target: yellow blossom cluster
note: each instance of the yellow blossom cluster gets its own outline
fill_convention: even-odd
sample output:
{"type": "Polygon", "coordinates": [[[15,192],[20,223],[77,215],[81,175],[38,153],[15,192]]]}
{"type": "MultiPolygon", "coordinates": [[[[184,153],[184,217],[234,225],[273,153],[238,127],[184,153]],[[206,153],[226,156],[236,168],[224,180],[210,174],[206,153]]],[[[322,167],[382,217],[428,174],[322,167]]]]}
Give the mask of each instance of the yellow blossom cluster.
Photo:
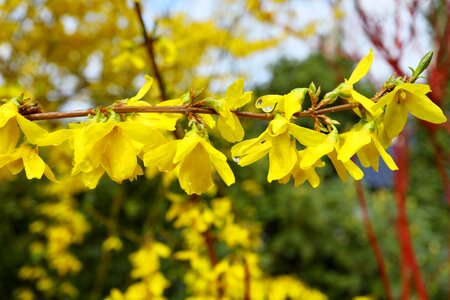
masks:
{"type": "Polygon", "coordinates": [[[169,257],[171,251],[165,244],[154,241],[147,241],[135,252],[130,255],[130,260],[132,264],[131,278],[139,280],[132,284],[123,292],[116,288],[112,289],[110,295],[105,299],[110,300],[142,300],[151,299],[160,300],[164,299],[163,294],[164,290],[170,286],[170,283],[160,270],[160,259],[169,257]]]}
{"type": "Polygon", "coordinates": [[[292,177],[296,186],[307,181],[314,187],[320,186],[320,178],[315,169],[324,166],[323,157],[328,156],[341,180],[345,180],[350,176],[359,181],[365,174],[353,160],[356,155],[362,166],[378,170],[380,157],[392,171],[398,168],[386,149],[404,127],[409,112],[417,118],[435,123],[442,123],[447,120],[441,109],[425,95],[430,91],[429,85],[412,83],[400,78],[387,83],[391,86],[376,99],[369,99],[355,90],[354,85],[366,75],[372,63],[373,55],[372,50],[359,63],[349,78],[319,101],[317,90],[313,84],[308,88],[297,88],[285,95],[265,95],[256,100],[255,106],[267,114],[262,116],[270,120],[266,129],[258,137],[242,141],[245,133],[238,116],[250,116],[239,110],[251,101],[251,92],[244,92],[244,83],[241,79],[229,86],[224,97],[210,97],[199,100],[199,93],[192,91],[178,98],[152,105],[142,99],[152,86],[152,77],[146,76],[146,82],[134,97],[117,101],[107,111],[100,109],[85,122],[70,124],[70,128],[49,132],[23,115],[28,103],[22,96],[5,101],[0,107],[0,136],[3,142],[0,146],[0,171],[8,171],[15,175],[24,169],[28,179],[46,176],[53,181],[57,181],[52,171],[39,155],[39,147],[56,146],[67,141],[73,150],[73,162],[72,175],[80,176],[85,185],[92,189],[96,187],[101,177],[105,174],[114,181],[120,183],[124,180],[133,180],[144,173],[142,167],[172,174],[177,178],[182,189],[188,194],[202,194],[214,186],[213,175],[216,171],[228,187],[236,181],[225,155],[214,147],[209,138],[209,130],[216,125],[223,138],[230,142],[239,142],[231,148],[232,157],[241,167],[251,164],[268,155],[269,160],[268,181],[289,182],[292,177]],[[323,107],[334,103],[339,97],[348,103],[361,120],[346,132],[340,132],[337,127],[338,122],[319,112],[323,107]],[[315,121],[315,130],[296,124],[297,118],[304,112],[303,103],[308,94],[313,106],[306,111],[315,121]],[[176,129],[178,120],[183,117],[182,111],[188,116],[189,126],[181,139],[176,129]],[[217,121],[213,118],[213,114],[217,115],[217,121]],[[121,109],[126,113],[115,112],[121,109]]]}
{"type": "MultiPolygon", "coordinates": [[[[82,264],[78,258],[70,252],[70,245],[82,243],[84,236],[90,229],[90,225],[82,214],[76,210],[75,202],[70,197],[66,197],[57,202],[40,204],[37,209],[42,218],[31,223],[29,229],[31,233],[40,235],[46,239],[43,241],[35,241],[30,244],[29,249],[30,254],[34,261],[36,261],[36,265],[23,265],[19,271],[19,276],[22,280],[34,283],[36,290],[50,297],[67,298],[75,298],[78,293],[77,288],[70,282],[69,275],[78,274],[81,270],[82,264]],[[38,263],[43,260],[46,261],[49,269],[56,271],[57,276],[53,275],[45,268],[38,263]]],[[[19,299],[29,294],[33,300],[33,291],[29,289],[18,289],[16,292],[19,299]]]]}
{"type": "Polygon", "coordinates": [[[233,212],[231,199],[227,197],[213,199],[210,204],[197,197],[186,198],[180,195],[167,194],[172,204],[166,216],[167,219],[173,221],[174,226],[181,229],[185,240],[186,248],[173,254],[175,259],[188,262],[190,267],[184,277],[187,289],[190,294],[189,299],[305,299],[318,300],[327,299],[325,295],[316,290],[310,288],[297,279],[291,276],[274,277],[266,276],[260,266],[260,259],[258,253],[258,248],[261,244],[259,236],[258,224],[254,223],[248,224],[238,222],[233,212]],[[222,244],[226,245],[227,250],[225,255],[218,256],[216,249],[222,244]]]}

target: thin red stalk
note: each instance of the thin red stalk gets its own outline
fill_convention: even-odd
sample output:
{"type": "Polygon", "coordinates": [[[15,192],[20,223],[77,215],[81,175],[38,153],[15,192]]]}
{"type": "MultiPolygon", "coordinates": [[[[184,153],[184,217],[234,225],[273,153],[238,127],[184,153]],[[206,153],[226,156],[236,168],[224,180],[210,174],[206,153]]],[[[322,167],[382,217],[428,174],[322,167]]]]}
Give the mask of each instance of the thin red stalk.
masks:
{"type": "Polygon", "coordinates": [[[437,140],[436,131],[430,130],[429,129],[430,137],[434,149],[435,159],[435,163],[440,176],[444,191],[445,199],[447,200],[447,204],[450,205],[450,184],[445,165],[445,162],[448,162],[448,156],[446,156],[444,151],[442,147],[437,140]]]}
{"type": "Polygon", "coordinates": [[[250,288],[251,278],[250,269],[247,261],[244,256],[243,260],[244,268],[244,300],[250,300],[251,298],[251,286],[250,288]]]}
{"type": "Polygon", "coordinates": [[[404,130],[398,137],[394,149],[395,157],[396,157],[399,169],[394,175],[394,188],[397,207],[397,229],[399,237],[399,244],[401,252],[402,269],[401,276],[403,290],[402,291],[402,295],[409,295],[408,288],[409,290],[411,276],[414,281],[415,287],[420,300],[429,300],[425,285],[421,277],[420,270],[416,261],[415,255],[409,230],[409,223],[406,208],[406,197],[408,189],[409,169],[409,164],[408,135],[408,131],[404,130]]]}
{"type": "Polygon", "coordinates": [[[371,223],[366,201],[364,190],[361,181],[356,181],[355,183],[357,195],[361,212],[365,230],[371,247],[374,253],[380,277],[382,282],[385,294],[386,300],[393,300],[392,292],[388,275],[386,269],[383,255],[376,236],[371,223]]]}

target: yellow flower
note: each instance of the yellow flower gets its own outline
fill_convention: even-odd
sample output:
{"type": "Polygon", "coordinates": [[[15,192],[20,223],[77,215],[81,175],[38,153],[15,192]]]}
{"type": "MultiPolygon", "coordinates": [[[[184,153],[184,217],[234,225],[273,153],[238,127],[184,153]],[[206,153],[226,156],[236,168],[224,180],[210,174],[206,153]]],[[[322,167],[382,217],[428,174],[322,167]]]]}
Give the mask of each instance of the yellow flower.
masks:
{"type": "Polygon", "coordinates": [[[173,171],[177,168],[179,182],[182,189],[189,194],[201,194],[214,186],[211,173],[214,167],[217,171],[225,183],[229,186],[235,182],[235,178],[233,173],[226,161],[225,155],[215,149],[195,128],[186,133],[183,139],[169,142],[158,147],[153,150],[146,153],[143,158],[145,166],[157,166],[160,171],[167,172],[173,171]]]}
{"type": "Polygon", "coordinates": [[[314,132],[316,136],[314,141],[305,141],[306,147],[303,153],[303,157],[300,163],[300,168],[305,169],[310,168],[316,164],[322,156],[327,155],[335,168],[337,173],[341,180],[346,181],[348,178],[347,172],[356,180],[361,180],[364,174],[358,166],[350,160],[343,162],[337,159],[338,152],[340,152],[340,142],[337,130],[332,130],[328,135],[318,132],[314,132]]]}
{"type": "Polygon", "coordinates": [[[407,121],[408,111],[417,118],[433,123],[437,124],[445,122],[447,119],[440,108],[425,95],[431,91],[429,85],[423,84],[402,83],[396,86],[393,91],[382,97],[373,107],[375,111],[385,106],[386,106],[383,122],[385,131],[388,137],[391,139],[398,135],[403,129],[407,121]]]}
{"type": "Polygon", "coordinates": [[[244,131],[238,117],[232,112],[247,104],[251,99],[251,92],[243,92],[244,82],[243,80],[238,80],[228,87],[225,98],[214,101],[214,109],[219,113],[218,122],[218,129],[221,134],[226,140],[230,142],[234,142],[241,141],[244,136],[244,131]]]}
{"type": "Polygon", "coordinates": [[[295,142],[291,141],[289,130],[291,128],[300,127],[294,124],[289,123],[287,119],[280,115],[277,115],[269,124],[268,128],[258,137],[253,139],[247,140],[233,146],[231,152],[235,160],[241,166],[246,166],[260,159],[268,154],[269,156],[269,171],[267,177],[268,182],[280,179],[289,174],[297,161],[297,155],[295,146],[295,142]]]}
{"type": "Polygon", "coordinates": [[[18,106],[20,105],[14,97],[12,100],[0,106],[0,168],[6,167],[11,173],[16,174],[25,169],[26,175],[28,179],[36,178],[40,179],[45,174],[53,183],[57,181],[51,170],[45,162],[38,155],[38,146],[58,145],[70,138],[71,135],[69,130],[64,129],[49,133],[48,131],[19,114],[18,106]],[[19,148],[15,148],[20,138],[20,130],[25,135],[26,143],[22,144],[19,148]],[[30,144],[37,145],[32,147],[30,144]]]}
{"type": "Polygon", "coordinates": [[[71,144],[74,150],[74,166],[72,171],[72,175],[82,173],[82,178],[86,186],[92,189],[96,187],[100,178],[106,172],[111,179],[119,183],[126,179],[133,180],[139,175],[143,174],[141,167],[137,164],[137,156],[144,150],[149,150],[168,141],[158,130],[130,117],[126,121],[121,122],[113,115],[105,122],[98,122],[94,119],[89,124],[71,124],[73,131],[73,141],[71,144]]]}
{"type": "Polygon", "coordinates": [[[291,172],[283,178],[278,181],[283,184],[289,182],[291,175],[293,176],[295,186],[301,185],[307,180],[314,189],[320,185],[320,176],[316,173],[315,168],[325,166],[319,158],[315,163],[310,166],[302,168],[299,163],[303,160],[305,154],[305,150],[300,150],[302,151],[297,151],[298,162],[294,166],[291,172]]]}
{"type": "Polygon", "coordinates": [[[295,113],[301,111],[303,102],[306,94],[309,90],[306,88],[297,88],[292,90],[292,91],[285,95],[266,95],[261,97],[256,101],[255,106],[259,108],[268,113],[274,111],[278,112],[283,113],[286,119],[290,120],[295,113]]]}
{"type": "Polygon", "coordinates": [[[40,179],[44,175],[51,181],[56,183],[57,181],[53,173],[49,167],[42,159],[38,154],[38,148],[23,144],[19,148],[15,149],[13,153],[0,155],[0,169],[6,167],[12,174],[16,174],[25,169],[27,179],[31,179],[35,178],[40,179]]]}
{"type": "Polygon", "coordinates": [[[362,58],[350,76],[350,78],[344,82],[341,86],[340,93],[339,95],[343,98],[351,102],[357,102],[361,104],[368,111],[373,115],[375,110],[373,108],[374,102],[366,97],[362,95],[353,89],[353,85],[362,79],[368,72],[372,64],[374,55],[372,49],[370,49],[369,54],[362,58]]]}
{"type": "Polygon", "coordinates": [[[317,186],[320,182],[315,174],[314,167],[321,165],[319,161],[322,156],[328,155],[342,180],[347,180],[347,171],[357,180],[361,179],[363,175],[362,171],[351,161],[343,163],[333,159],[337,156],[336,152],[339,148],[339,141],[337,132],[333,132],[327,135],[319,132],[290,123],[282,115],[277,115],[269,124],[268,128],[257,138],[247,140],[235,145],[231,150],[233,156],[240,166],[245,166],[257,161],[269,153],[269,171],[267,179],[270,183],[273,180],[280,180],[281,184],[289,181],[289,176],[291,173],[298,184],[302,183],[306,178],[313,186],[317,186]],[[296,152],[295,141],[290,139],[290,134],[307,148],[301,153],[296,152]],[[299,166],[295,165],[301,158],[299,166]]]}
{"type": "Polygon", "coordinates": [[[377,172],[379,163],[378,162],[380,156],[386,164],[391,170],[398,170],[398,168],[390,155],[385,150],[377,138],[375,131],[375,122],[371,121],[364,124],[359,123],[349,132],[342,135],[345,141],[340,150],[337,159],[343,162],[348,162],[355,153],[357,153],[363,166],[367,167],[372,166],[377,172]]]}

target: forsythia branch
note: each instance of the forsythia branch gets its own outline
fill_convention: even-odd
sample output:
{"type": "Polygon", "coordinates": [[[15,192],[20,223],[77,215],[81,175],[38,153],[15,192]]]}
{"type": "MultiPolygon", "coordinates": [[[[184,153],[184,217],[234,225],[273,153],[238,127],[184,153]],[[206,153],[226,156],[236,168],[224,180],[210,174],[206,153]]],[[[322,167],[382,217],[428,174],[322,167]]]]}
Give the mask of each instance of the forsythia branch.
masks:
{"type": "MultiPolygon", "coordinates": [[[[111,107],[114,112],[119,114],[130,113],[179,113],[187,115],[190,114],[218,114],[214,109],[207,107],[196,107],[188,105],[176,106],[124,106],[120,105],[111,107]]],[[[62,112],[45,112],[26,114],[27,113],[22,113],[26,118],[33,121],[38,120],[65,119],[65,118],[84,117],[89,115],[93,115],[99,110],[101,112],[108,113],[108,107],[100,107],[82,110],[78,110],[62,112]]],[[[340,111],[352,110],[353,109],[360,106],[359,103],[348,103],[331,107],[315,110],[306,110],[293,115],[297,117],[312,117],[340,111]]],[[[231,111],[239,118],[255,119],[264,120],[271,120],[275,117],[275,113],[260,113],[241,111],[231,111]]]]}

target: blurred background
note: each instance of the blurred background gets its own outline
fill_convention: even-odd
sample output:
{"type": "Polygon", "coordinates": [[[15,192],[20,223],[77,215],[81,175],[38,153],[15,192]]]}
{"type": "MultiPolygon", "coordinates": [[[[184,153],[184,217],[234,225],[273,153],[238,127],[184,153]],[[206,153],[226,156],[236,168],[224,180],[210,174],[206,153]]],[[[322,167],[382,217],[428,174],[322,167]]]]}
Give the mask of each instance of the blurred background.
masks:
{"type": "MultiPolygon", "coordinates": [[[[312,81],[326,93],[348,77],[357,62],[372,48],[375,55],[372,70],[356,87],[370,98],[394,72],[398,76],[411,74],[407,67],[415,67],[425,53],[434,50],[434,58],[422,82],[431,85],[430,98],[447,113],[450,91],[450,4],[444,0],[417,1],[413,0],[380,1],[336,0],[211,0],[142,1],[140,17],[133,1],[3,0],[0,5],[0,99],[14,97],[23,92],[40,104],[44,111],[71,110],[111,104],[116,100],[132,97],[144,82],[144,74],[157,78],[146,101],[154,103],[179,97],[191,88],[204,89],[204,95],[220,95],[238,78],[245,78],[245,89],[254,91],[254,99],[264,94],[284,94],[297,87],[308,87],[312,81]],[[148,33],[154,54],[150,56],[143,37],[143,28],[148,33]]],[[[341,182],[329,165],[321,170],[321,185],[315,189],[306,184],[295,188],[292,184],[266,183],[267,161],[263,160],[243,169],[231,163],[237,183],[227,189],[218,183],[217,194],[201,197],[207,204],[215,197],[230,196],[235,218],[258,232],[261,242],[258,248],[261,270],[272,276],[286,274],[294,276],[331,299],[347,299],[364,295],[379,299],[387,299],[364,225],[362,202],[366,204],[383,257],[394,299],[424,299],[419,287],[424,282],[429,299],[448,299],[450,272],[448,242],[450,188],[448,178],[450,137],[448,124],[437,126],[411,119],[401,139],[407,142],[390,149],[403,172],[392,173],[382,166],[379,173],[368,171],[362,182],[365,201],[357,193],[354,182],[341,182]],[[410,243],[401,238],[410,236],[410,243]],[[406,188],[398,182],[407,182],[406,188]]],[[[71,170],[70,148],[40,150],[63,184],[53,186],[45,180],[27,181],[24,174],[13,176],[0,170],[0,299],[104,299],[112,288],[124,289],[131,281],[129,255],[138,249],[142,238],[149,235],[176,250],[185,248],[181,231],[165,218],[170,205],[167,192],[182,194],[177,182],[160,175],[150,174],[120,185],[104,178],[95,190],[86,190],[77,178],[65,177],[71,170]],[[123,244],[118,251],[105,251],[101,245],[111,236],[119,236],[123,244]],[[49,255],[53,246],[61,250],[57,261],[49,255]]],[[[189,295],[182,278],[188,266],[169,258],[160,268],[172,284],[163,294],[169,299],[184,299],[189,295]]],[[[266,126],[266,122],[245,120],[243,124],[248,139],[257,136],[266,126]]],[[[351,114],[335,114],[343,131],[357,122],[351,114]]],[[[212,143],[228,155],[230,144],[215,136],[213,129],[212,143]]],[[[65,121],[39,122],[49,128],[60,127],[65,121]]]]}

